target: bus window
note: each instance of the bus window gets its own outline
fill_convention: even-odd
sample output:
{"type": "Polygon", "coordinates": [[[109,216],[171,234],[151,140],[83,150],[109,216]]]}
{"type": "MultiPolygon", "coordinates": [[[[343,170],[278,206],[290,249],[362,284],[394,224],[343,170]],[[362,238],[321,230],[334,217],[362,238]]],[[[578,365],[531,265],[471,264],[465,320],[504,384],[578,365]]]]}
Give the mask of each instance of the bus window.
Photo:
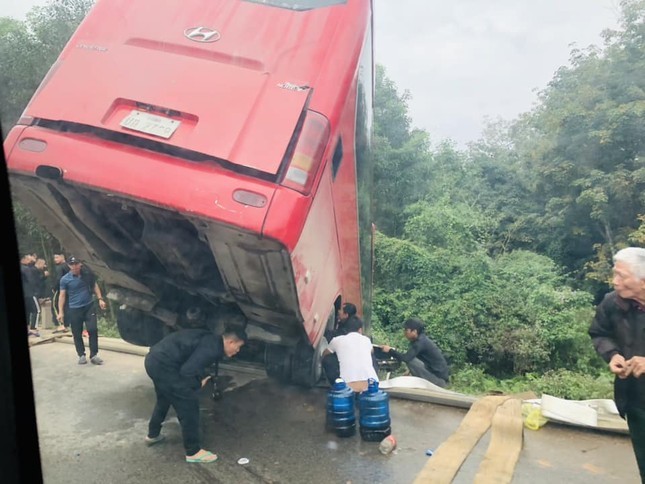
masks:
{"type": "Polygon", "coordinates": [[[244,0],[249,2],[256,3],[282,8],[300,11],[308,10],[347,3],[347,0],[244,0]]]}
{"type": "Polygon", "coordinates": [[[332,176],[335,181],[336,176],[342,160],[343,154],[342,139],[339,138],[334,153],[332,161],[332,176]]]}

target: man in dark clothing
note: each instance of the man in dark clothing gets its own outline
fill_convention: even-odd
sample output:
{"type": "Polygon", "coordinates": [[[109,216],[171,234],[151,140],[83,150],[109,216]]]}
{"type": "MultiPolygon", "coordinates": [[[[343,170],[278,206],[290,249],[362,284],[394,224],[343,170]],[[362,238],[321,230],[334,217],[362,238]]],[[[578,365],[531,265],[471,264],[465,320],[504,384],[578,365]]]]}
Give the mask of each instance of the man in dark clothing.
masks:
{"type": "MultiPolygon", "coordinates": [[[[65,274],[70,271],[65,259],[64,253],[57,253],[53,256],[55,265],[54,270],[54,280],[52,290],[52,303],[51,308],[53,321],[58,321],[58,308],[60,281],[65,274]]],[[[63,324],[60,324],[55,332],[66,332],[69,327],[69,323],[63,320],[63,324]]]]}
{"type": "Polygon", "coordinates": [[[620,415],[627,420],[630,435],[642,482],[645,483],[645,319],[645,248],[628,247],[619,251],[614,255],[613,280],[614,291],[606,294],[596,309],[596,314],[590,326],[589,333],[596,351],[608,364],[610,371],[615,374],[614,389],[614,398],[620,415]]]}
{"type": "Polygon", "coordinates": [[[357,309],[355,305],[351,303],[344,303],[338,311],[336,315],[333,329],[328,330],[325,332],[325,336],[328,342],[329,342],[336,336],[347,334],[345,327],[346,321],[351,317],[357,315],[357,309]]]}
{"type": "Polygon", "coordinates": [[[185,329],[170,334],[152,347],[145,359],[145,370],[154,383],[156,402],[149,424],[148,434],[145,440],[147,445],[152,445],[165,439],[160,432],[170,406],[174,408],[181,426],[186,458],[187,462],[205,463],[216,461],[217,455],[201,448],[199,434],[199,391],[209,379],[205,369],[219,361],[225,356],[234,357],[247,340],[246,334],[241,330],[228,330],[220,337],[208,330],[198,329],[185,329]]]}
{"type": "Polygon", "coordinates": [[[347,303],[343,304],[339,312],[339,317],[337,321],[333,336],[328,340],[331,341],[334,336],[345,335],[350,332],[347,328],[346,323],[351,319],[349,318],[357,317],[357,310],[356,306],[352,303],[347,303]]]}
{"type": "Polygon", "coordinates": [[[35,259],[31,253],[27,253],[21,258],[20,265],[21,277],[28,334],[30,336],[41,336],[36,330],[36,325],[39,315],[39,307],[37,295],[37,284],[38,272],[35,266],[35,259]]]}
{"type": "Polygon", "coordinates": [[[404,325],[404,335],[411,343],[410,347],[405,354],[401,354],[393,348],[387,345],[382,345],[382,350],[398,360],[406,363],[412,376],[423,378],[440,387],[446,387],[449,379],[449,371],[447,361],[438,346],[424,334],[424,325],[419,319],[408,319],[404,325]]]}
{"type": "Polygon", "coordinates": [[[67,261],[70,271],[61,278],[60,285],[60,292],[58,304],[58,320],[60,324],[68,323],[71,328],[78,359],[78,364],[86,364],[85,348],[83,338],[83,325],[85,324],[88,334],[90,353],[90,362],[96,365],[102,365],[103,361],[98,355],[98,331],[96,310],[93,295],[95,295],[101,310],[105,310],[107,306],[101,294],[100,288],[93,273],[83,266],[80,260],[71,255],[67,261]]]}
{"type": "Polygon", "coordinates": [[[37,269],[36,274],[36,294],[37,298],[42,299],[47,299],[49,296],[47,286],[47,281],[49,276],[49,272],[47,269],[47,264],[45,260],[41,258],[38,258],[34,266],[37,269]]]}
{"type": "MultiPolygon", "coordinates": [[[[344,303],[338,311],[338,317],[335,323],[333,330],[326,332],[325,336],[330,343],[334,337],[348,334],[347,323],[351,318],[356,318],[357,310],[355,304],[349,303],[344,303]]],[[[338,358],[335,353],[329,353],[322,356],[321,365],[330,385],[333,385],[336,379],[340,377],[340,367],[338,358]]]]}

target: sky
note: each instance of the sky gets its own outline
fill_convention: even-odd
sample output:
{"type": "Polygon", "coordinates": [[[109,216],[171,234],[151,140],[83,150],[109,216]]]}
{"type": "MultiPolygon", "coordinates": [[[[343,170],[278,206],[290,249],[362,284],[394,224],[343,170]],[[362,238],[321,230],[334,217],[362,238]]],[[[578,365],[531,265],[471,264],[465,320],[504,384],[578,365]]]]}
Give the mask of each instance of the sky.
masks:
{"type": "Polygon", "coordinates": [[[545,89],[558,68],[567,65],[573,44],[580,48],[602,44],[601,32],[607,28],[617,28],[619,16],[618,0],[447,0],[442,2],[417,0],[375,0],[375,60],[385,67],[387,77],[394,81],[400,92],[410,91],[409,111],[413,126],[429,131],[433,143],[450,138],[460,147],[479,138],[487,118],[511,120],[533,108],[539,90],[545,89]]]}
{"type": "MultiPolygon", "coordinates": [[[[567,65],[573,47],[584,48],[590,45],[602,45],[601,33],[605,28],[617,28],[619,15],[618,0],[457,0],[374,0],[375,61],[385,67],[386,74],[396,85],[401,94],[406,90],[410,92],[409,111],[413,127],[428,131],[434,144],[448,138],[461,147],[479,138],[486,121],[500,119],[511,120],[531,109],[537,98],[537,92],[545,88],[559,67],[567,65]]],[[[32,6],[44,4],[47,0],[0,0],[0,16],[22,18],[32,6]]]]}

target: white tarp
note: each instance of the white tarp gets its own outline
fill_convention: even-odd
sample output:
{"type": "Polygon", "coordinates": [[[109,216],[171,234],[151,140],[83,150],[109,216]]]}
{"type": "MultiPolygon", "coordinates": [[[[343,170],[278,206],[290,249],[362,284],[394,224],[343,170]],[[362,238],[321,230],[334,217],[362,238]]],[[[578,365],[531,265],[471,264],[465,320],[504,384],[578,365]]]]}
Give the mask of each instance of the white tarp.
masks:
{"type": "Polygon", "coordinates": [[[536,406],[539,406],[543,417],[550,421],[567,424],[606,430],[612,430],[624,432],[628,431],[627,424],[619,415],[614,400],[608,399],[568,400],[552,396],[544,393],[540,399],[525,400],[526,403],[530,403],[536,406]]]}
{"type": "Polygon", "coordinates": [[[422,378],[413,376],[401,376],[385,380],[379,382],[379,388],[384,389],[396,388],[433,390],[434,391],[454,395],[466,396],[466,395],[445,389],[434,384],[422,378]]]}

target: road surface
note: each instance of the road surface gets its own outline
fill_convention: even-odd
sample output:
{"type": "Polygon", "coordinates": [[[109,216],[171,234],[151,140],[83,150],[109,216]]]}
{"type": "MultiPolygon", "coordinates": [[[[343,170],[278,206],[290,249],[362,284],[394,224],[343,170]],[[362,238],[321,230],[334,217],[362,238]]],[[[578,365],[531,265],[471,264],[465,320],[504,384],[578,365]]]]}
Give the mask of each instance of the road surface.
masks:
{"type": "MultiPolygon", "coordinates": [[[[322,388],[306,389],[278,384],[262,376],[235,373],[237,387],[226,392],[222,400],[214,402],[205,391],[201,403],[203,447],[219,454],[218,462],[210,464],[187,464],[184,460],[179,426],[173,412],[163,431],[168,440],[153,447],[146,447],[143,442],[154,401],[153,387],[143,368],[143,357],[108,351],[101,351],[105,366],[78,365],[73,345],[56,342],[33,346],[30,350],[44,481],[51,484],[216,482],[227,483],[412,483],[427,461],[426,449],[435,449],[457,429],[467,410],[400,399],[391,398],[392,429],[399,447],[389,456],[379,454],[377,443],[362,442],[359,435],[342,440],[324,430],[326,389],[322,388]],[[249,458],[249,464],[240,465],[236,462],[242,457],[249,458]]],[[[620,483],[638,483],[638,474],[629,439],[625,436],[549,424],[537,431],[524,430],[524,446],[514,474],[514,483],[565,482],[569,484],[620,483]]],[[[454,483],[471,483],[489,443],[489,432],[480,441],[462,467],[454,483]]]]}

